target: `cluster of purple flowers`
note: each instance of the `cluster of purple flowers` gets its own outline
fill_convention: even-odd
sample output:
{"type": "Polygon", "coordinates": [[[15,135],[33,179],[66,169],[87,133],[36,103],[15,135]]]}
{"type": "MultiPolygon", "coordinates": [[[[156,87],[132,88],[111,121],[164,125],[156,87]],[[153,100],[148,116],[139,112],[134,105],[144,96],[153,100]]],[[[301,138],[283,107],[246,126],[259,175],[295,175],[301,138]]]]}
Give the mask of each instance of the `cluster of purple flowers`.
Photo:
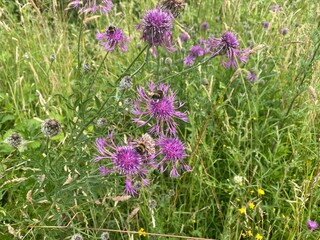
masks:
{"type": "MultiPolygon", "coordinates": [[[[176,101],[176,94],[167,84],[157,84],[149,83],[147,91],[141,86],[137,88],[137,97],[133,104],[132,113],[134,115],[133,122],[141,127],[146,125],[150,126],[149,132],[137,138],[121,144],[116,142],[115,135],[113,131],[109,133],[107,138],[98,138],[96,141],[96,147],[99,154],[95,157],[94,161],[100,164],[99,170],[103,176],[115,173],[125,177],[125,193],[133,195],[137,194],[140,188],[149,184],[148,177],[149,173],[157,169],[162,173],[170,169],[170,177],[178,177],[183,170],[190,173],[191,169],[184,160],[187,156],[184,143],[177,137],[178,121],[188,122],[187,113],[178,110],[185,105],[176,101]]],[[[141,39],[147,43],[152,52],[155,57],[157,56],[157,48],[162,47],[170,52],[175,50],[172,44],[172,36],[173,20],[177,17],[184,6],[184,0],[160,0],[154,9],[146,11],[142,21],[136,28],[142,32],[141,39]]],[[[102,32],[97,34],[96,38],[107,52],[112,52],[118,47],[123,51],[127,51],[127,45],[129,41],[120,28],[113,26],[109,26],[102,32]]],[[[84,1],[80,12],[94,12],[99,9],[101,13],[107,13],[112,7],[111,0],[95,1],[84,1]]],[[[81,1],[75,1],[70,4],[77,9],[81,1]]],[[[189,35],[181,36],[182,41],[186,41],[189,35]]]]}
{"type": "Polygon", "coordinates": [[[179,171],[184,170],[190,173],[191,169],[184,160],[187,156],[183,142],[177,136],[177,119],[187,122],[187,113],[178,111],[183,105],[182,103],[176,103],[174,91],[170,90],[168,85],[162,84],[157,85],[153,84],[148,84],[150,95],[141,87],[137,88],[138,95],[133,108],[132,113],[137,116],[132,120],[140,126],[148,124],[152,126],[149,131],[155,138],[148,134],[144,134],[139,138],[128,142],[122,145],[117,145],[114,140],[113,133],[109,133],[108,141],[106,138],[100,138],[96,140],[96,146],[100,154],[95,158],[96,163],[104,159],[108,159],[111,166],[108,170],[104,164],[100,168],[101,175],[105,175],[116,172],[126,177],[125,184],[125,192],[134,196],[142,186],[146,186],[150,183],[147,177],[148,173],[158,169],[163,173],[170,167],[170,177],[176,177],[180,176],[179,171]]]}
{"type": "Polygon", "coordinates": [[[224,32],[220,38],[214,38],[210,37],[206,40],[200,40],[200,45],[196,45],[191,47],[189,51],[189,55],[184,59],[184,64],[191,66],[197,58],[202,56],[209,53],[211,59],[217,56],[223,56],[222,64],[226,68],[230,67],[235,68],[237,65],[237,58],[241,63],[246,63],[249,55],[249,49],[241,50],[239,48],[240,44],[235,34],[231,32],[224,32]],[[226,58],[229,60],[227,61],[223,60],[226,58]]]}

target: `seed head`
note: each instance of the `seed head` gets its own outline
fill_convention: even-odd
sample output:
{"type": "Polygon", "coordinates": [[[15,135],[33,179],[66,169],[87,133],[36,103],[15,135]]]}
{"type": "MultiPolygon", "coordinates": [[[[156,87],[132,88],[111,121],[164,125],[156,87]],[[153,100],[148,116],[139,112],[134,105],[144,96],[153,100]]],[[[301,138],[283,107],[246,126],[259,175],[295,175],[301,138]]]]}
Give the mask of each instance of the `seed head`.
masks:
{"type": "Polygon", "coordinates": [[[127,90],[131,88],[133,84],[131,76],[128,75],[128,76],[123,77],[120,82],[119,85],[120,89],[125,90],[127,90]]]}
{"type": "Polygon", "coordinates": [[[97,121],[97,125],[99,128],[103,128],[107,126],[107,120],[104,118],[99,118],[97,121]]]}
{"type": "Polygon", "coordinates": [[[71,239],[72,240],[83,240],[83,236],[80,234],[74,234],[71,239]]]}
{"type": "Polygon", "coordinates": [[[23,141],[23,140],[20,134],[16,133],[14,133],[12,134],[5,139],[5,142],[12,146],[13,147],[17,148],[21,146],[23,141]]]}
{"type": "Polygon", "coordinates": [[[104,232],[102,233],[100,238],[102,239],[100,240],[108,240],[109,238],[109,233],[108,232],[104,232]]]}
{"type": "Polygon", "coordinates": [[[175,18],[179,16],[180,12],[184,10],[185,4],[184,0],[160,0],[157,6],[161,9],[165,11],[169,11],[175,18]]]}
{"type": "Polygon", "coordinates": [[[61,126],[57,119],[46,119],[42,124],[41,129],[42,133],[46,135],[48,137],[53,137],[57,135],[61,130],[61,126]]]}

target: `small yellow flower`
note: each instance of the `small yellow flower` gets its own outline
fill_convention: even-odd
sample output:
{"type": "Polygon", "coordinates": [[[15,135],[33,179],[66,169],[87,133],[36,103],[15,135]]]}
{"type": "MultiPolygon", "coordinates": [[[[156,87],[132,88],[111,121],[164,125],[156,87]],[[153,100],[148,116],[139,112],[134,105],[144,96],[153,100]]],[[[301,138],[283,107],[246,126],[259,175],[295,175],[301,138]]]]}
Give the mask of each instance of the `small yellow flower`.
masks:
{"type": "Polygon", "coordinates": [[[140,228],[138,232],[139,232],[139,236],[146,236],[146,231],[145,233],[144,228],[140,228]]]}
{"type": "Polygon", "coordinates": [[[261,236],[258,232],[255,237],[255,238],[260,240],[263,239],[262,234],[261,236]]]}
{"type": "Polygon", "coordinates": [[[192,223],[196,223],[197,221],[194,219],[192,219],[192,223]]]}
{"type": "Polygon", "coordinates": [[[249,208],[252,209],[254,209],[255,205],[253,202],[250,202],[249,204],[249,208]]]}
{"type": "Polygon", "coordinates": [[[246,210],[244,207],[241,208],[237,210],[242,214],[244,214],[246,210]]]}
{"type": "Polygon", "coordinates": [[[246,237],[246,234],[245,233],[241,233],[242,238],[243,237],[246,237]]]}
{"type": "Polygon", "coordinates": [[[262,189],[258,189],[258,194],[261,195],[265,195],[265,191],[262,189]]]}
{"type": "Polygon", "coordinates": [[[251,230],[247,231],[248,236],[253,236],[253,235],[251,230]]]}

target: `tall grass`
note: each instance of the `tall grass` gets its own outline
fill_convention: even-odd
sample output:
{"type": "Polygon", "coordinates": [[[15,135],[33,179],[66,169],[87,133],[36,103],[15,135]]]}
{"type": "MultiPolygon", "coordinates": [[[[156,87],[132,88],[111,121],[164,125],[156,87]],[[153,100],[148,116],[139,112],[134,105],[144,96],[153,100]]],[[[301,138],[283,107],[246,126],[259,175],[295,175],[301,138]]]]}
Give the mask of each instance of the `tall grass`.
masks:
{"type": "Polygon", "coordinates": [[[319,222],[319,179],[320,175],[319,154],[319,103],[318,98],[320,71],[319,44],[320,4],[316,1],[280,1],[281,11],[274,13],[269,8],[273,1],[189,1],[184,12],[174,23],[174,35],[176,39],[183,30],[191,35],[189,42],[176,46],[178,50],[170,54],[160,48],[158,58],[150,56],[148,61],[134,77],[134,89],[122,92],[117,87],[119,80],[131,63],[130,74],[144,62],[145,52],[136,59],[144,45],[135,27],[140,21],[145,10],[153,8],[155,1],[114,1],[116,7],[106,16],[78,15],[76,10],[66,10],[66,1],[14,1],[4,0],[0,5],[0,110],[0,221],[0,239],[70,239],[74,233],[81,233],[85,239],[99,239],[102,232],[109,231],[111,239],[177,239],[181,237],[216,239],[254,239],[260,235],[265,239],[320,239],[319,231],[309,231],[306,226],[308,218],[319,222]],[[136,97],[136,87],[151,81],[169,83],[177,93],[177,98],[186,103],[184,107],[189,113],[189,123],[180,127],[179,136],[185,140],[188,156],[188,163],[194,170],[190,173],[184,173],[179,179],[171,179],[168,174],[152,173],[152,184],[130,199],[121,199],[123,188],[122,179],[114,175],[102,177],[92,160],[97,153],[93,143],[97,137],[105,136],[109,130],[116,130],[118,141],[143,134],[147,128],[138,128],[131,122],[132,115],[124,104],[125,99],[136,97]],[[248,63],[235,69],[224,69],[218,57],[190,70],[182,64],[189,47],[212,34],[220,34],[231,29],[238,36],[242,48],[261,45],[250,57],[248,63]],[[132,38],[127,53],[109,53],[104,61],[105,53],[95,39],[95,34],[110,24],[119,25],[132,38]],[[62,125],[62,133],[48,141],[41,133],[41,121],[50,117],[58,119],[62,125]],[[3,141],[13,132],[19,132],[27,142],[23,151],[11,147],[3,141]],[[259,75],[255,84],[247,81],[247,75],[252,68],[259,75]],[[107,118],[107,127],[101,129],[96,126],[97,118],[107,118]],[[205,21],[209,22],[209,32],[201,31],[198,26],[205,21]],[[263,29],[260,23],[265,20],[272,24],[269,30],[263,29]],[[282,27],[289,27],[288,35],[281,34],[282,27]],[[165,63],[166,57],[172,58],[172,66],[165,63]],[[146,231],[146,236],[137,233],[142,227],[146,231]],[[235,176],[243,177],[241,183],[235,181],[235,176]],[[90,66],[89,71],[83,68],[84,63],[90,66]]]}

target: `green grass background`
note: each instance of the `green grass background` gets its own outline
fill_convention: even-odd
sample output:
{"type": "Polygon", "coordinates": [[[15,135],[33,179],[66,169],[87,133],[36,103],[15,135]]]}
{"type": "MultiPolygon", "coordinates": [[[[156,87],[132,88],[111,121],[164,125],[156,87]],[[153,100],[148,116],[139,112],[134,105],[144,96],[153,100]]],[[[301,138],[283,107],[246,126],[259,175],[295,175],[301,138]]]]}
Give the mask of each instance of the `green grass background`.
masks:
{"type": "MultiPolygon", "coordinates": [[[[134,88],[122,93],[117,87],[118,79],[139,53],[139,45],[144,46],[135,27],[140,22],[145,10],[154,8],[156,1],[113,1],[115,6],[107,16],[78,15],[76,10],[67,10],[67,1],[45,0],[16,1],[2,0],[0,4],[0,164],[0,239],[63,239],[70,239],[74,233],[81,233],[85,239],[99,239],[103,229],[126,230],[121,232],[110,232],[110,239],[179,239],[174,237],[131,234],[125,231],[137,231],[143,227],[147,233],[154,233],[215,239],[255,239],[258,233],[265,239],[320,239],[319,231],[310,232],[305,226],[308,219],[320,221],[319,182],[320,173],[319,156],[319,101],[320,55],[318,50],[320,35],[320,4],[317,0],[268,1],[231,0],[217,1],[188,1],[185,10],[175,22],[173,34],[175,39],[185,30],[192,38],[186,43],[176,45],[177,51],[170,54],[160,48],[158,58],[150,57],[146,65],[134,78],[134,88]],[[171,179],[168,174],[152,173],[152,184],[137,196],[126,201],[113,201],[113,197],[122,195],[124,178],[114,175],[102,178],[92,160],[96,153],[94,142],[97,137],[106,136],[108,130],[114,129],[118,143],[131,136],[135,137],[145,132],[145,128],[137,128],[132,122],[130,113],[123,104],[126,98],[135,98],[137,86],[151,81],[169,83],[180,101],[187,102],[183,109],[189,112],[189,123],[180,124],[179,137],[185,141],[189,157],[187,161],[194,171],[182,174],[179,179],[171,179]],[[198,39],[220,34],[227,30],[235,31],[242,48],[264,46],[251,55],[247,64],[233,70],[222,68],[220,57],[189,71],[179,73],[187,68],[182,63],[190,46],[196,44],[198,39]],[[111,52],[102,64],[99,73],[95,74],[106,53],[95,39],[95,34],[110,24],[120,26],[131,39],[127,53],[111,52]],[[41,121],[50,117],[58,118],[62,125],[62,133],[48,141],[41,133],[41,121]],[[13,148],[2,141],[13,132],[19,132],[27,142],[23,152],[13,148]],[[254,85],[245,78],[252,68],[258,73],[259,79],[254,85]],[[101,117],[107,118],[108,126],[102,129],[96,127],[96,120],[101,117]],[[268,7],[278,3],[283,9],[275,14],[268,7]],[[198,27],[205,21],[209,22],[209,29],[206,33],[198,27]],[[233,179],[237,175],[244,177],[243,184],[236,184],[233,179]],[[265,20],[272,24],[267,32],[260,23],[265,20]],[[289,33],[283,36],[279,30],[288,26],[289,33]],[[81,67],[86,63],[91,66],[87,73],[81,67]],[[173,65],[164,64],[167,57],[172,59],[173,65]],[[257,189],[264,189],[265,195],[259,195],[257,189]],[[150,204],[154,199],[157,204],[153,209],[150,204]],[[50,61],[50,55],[55,55],[55,61],[50,61]],[[246,208],[245,213],[240,213],[239,208],[246,208]],[[133,217],[133,209],[140,209],[133,217]],[[255,203],[252,210],[248,203],[255,203]]],[[[144,59],[142,55],[129,70],[130,74],[141,65],[144,59]]]]}

